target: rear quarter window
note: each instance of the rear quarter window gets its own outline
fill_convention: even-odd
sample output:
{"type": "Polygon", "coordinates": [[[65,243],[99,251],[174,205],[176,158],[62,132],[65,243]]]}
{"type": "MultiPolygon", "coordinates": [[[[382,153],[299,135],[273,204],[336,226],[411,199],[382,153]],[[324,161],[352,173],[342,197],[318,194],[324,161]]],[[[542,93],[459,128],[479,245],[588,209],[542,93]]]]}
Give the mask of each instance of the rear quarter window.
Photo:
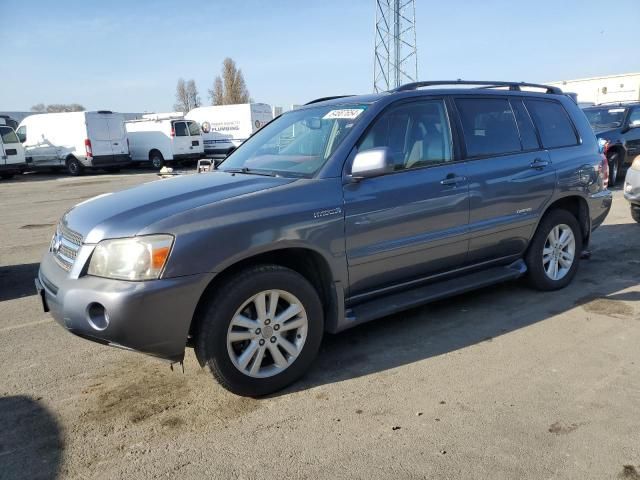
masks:
{"type": "Polygon", "coordinates": [[[575,129],[568,114],[560,103],[555,101],[526,99],[525,104],[533,119],[540,134],[541,140],[544,148],[556,148],[577,145],[578,139],[575,129]]]}

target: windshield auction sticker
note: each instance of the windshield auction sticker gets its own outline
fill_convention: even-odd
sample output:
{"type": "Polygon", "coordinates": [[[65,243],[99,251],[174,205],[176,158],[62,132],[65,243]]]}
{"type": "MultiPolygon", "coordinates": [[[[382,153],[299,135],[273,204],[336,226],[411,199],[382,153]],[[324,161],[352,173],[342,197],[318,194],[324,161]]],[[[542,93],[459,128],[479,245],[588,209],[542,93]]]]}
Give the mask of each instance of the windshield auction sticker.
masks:
{"type": "Polygon", "coordinates": [[[352,120],[357,118],[365,109],[338,109],[336,110],[332,110],[327,113],[323,118],[324,120],[339,119],[350,119],[352,120]]]}

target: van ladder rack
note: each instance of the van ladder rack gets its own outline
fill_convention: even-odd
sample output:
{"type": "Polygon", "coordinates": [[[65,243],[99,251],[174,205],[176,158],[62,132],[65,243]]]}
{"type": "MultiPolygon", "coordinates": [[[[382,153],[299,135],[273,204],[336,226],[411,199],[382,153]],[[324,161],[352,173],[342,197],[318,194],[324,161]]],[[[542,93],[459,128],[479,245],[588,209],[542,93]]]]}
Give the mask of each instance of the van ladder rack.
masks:
{"type": "Polygon", "coordinates": [[[459,80],[420,81],[406,84],[389,91],[393,93],[398,92],[415,90],[419,88],[433,86],[460,85],[471,85],[480,86],[477,88],[492,88],[507,87],[513,91],[520,91],[522,87],[531,87],[545,89],[548,94],[563,94],[563,91],[559,88],[554,86],[539,84],[523,82],[486,81],[474,81],[457,79],[459,80]]]}

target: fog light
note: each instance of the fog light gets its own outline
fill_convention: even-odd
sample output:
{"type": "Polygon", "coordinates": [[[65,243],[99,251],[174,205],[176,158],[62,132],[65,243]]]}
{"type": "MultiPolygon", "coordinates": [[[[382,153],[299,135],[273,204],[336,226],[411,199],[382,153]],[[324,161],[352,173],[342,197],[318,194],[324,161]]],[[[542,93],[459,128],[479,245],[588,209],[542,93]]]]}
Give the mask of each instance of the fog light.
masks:
{"type": "Polygon", "coordinates": [[[109,319],[108,315],[104,306],[98,303],[91,303],[87,309],[87,316],[88,322],[94,330],[102,331],[106,329],[109,324],[109,319]]]}

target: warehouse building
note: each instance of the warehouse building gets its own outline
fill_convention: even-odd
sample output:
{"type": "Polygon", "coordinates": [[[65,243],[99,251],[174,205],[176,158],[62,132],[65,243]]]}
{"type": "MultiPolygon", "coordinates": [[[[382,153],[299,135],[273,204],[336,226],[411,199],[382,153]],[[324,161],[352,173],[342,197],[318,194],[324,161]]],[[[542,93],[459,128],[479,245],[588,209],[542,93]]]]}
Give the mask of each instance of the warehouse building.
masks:
{"type": "Polygon", "coordinates": [[[640,73],[631,73],[627,74],[623,74],[562,81],[548,82],[549,85],[557,86],[567,93],[577,93],[579,103],[595,103],[593,104],[620,102],[640,101],[640,73]]]}

